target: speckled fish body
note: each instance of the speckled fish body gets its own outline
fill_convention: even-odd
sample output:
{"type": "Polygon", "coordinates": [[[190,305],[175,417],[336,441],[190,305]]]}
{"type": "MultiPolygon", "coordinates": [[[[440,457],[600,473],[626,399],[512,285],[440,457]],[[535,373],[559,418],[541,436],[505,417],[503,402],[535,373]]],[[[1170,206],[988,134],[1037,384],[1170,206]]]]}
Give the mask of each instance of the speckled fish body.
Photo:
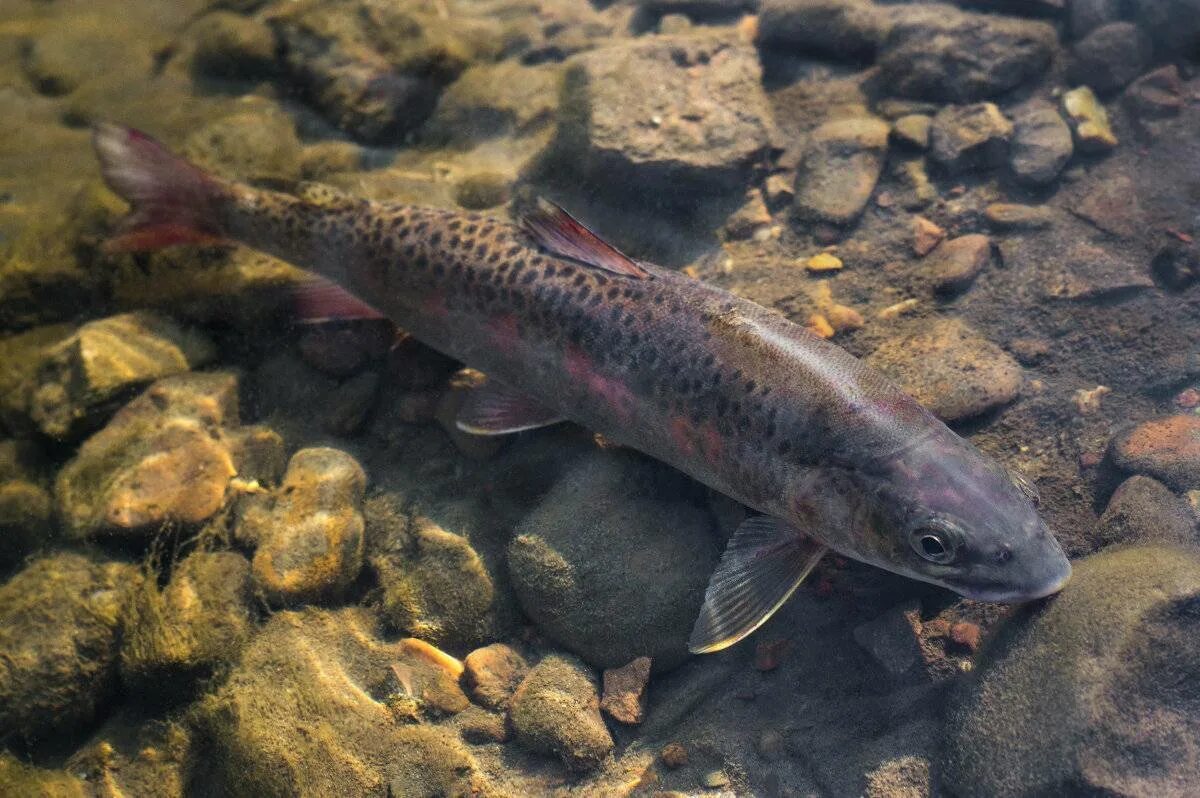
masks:
{"type": "MultiPolygon", "coordinates": [[[[291,196],[212,179],[192,167],[169,164],[139,171],[135,162],[169,157],[101,129],[96,143],[110,184],[136,204],[126,235],[171,239],[181,228],[244,243],[327,277],[375,307],[425,343],[487,374],[559,415],[655,457],[780,522],[749,529],[741,562],[736,538],[725,558],[737,567],[727,577],[735,592],[751,580],[803,578],[816,559],[795,553],[793,529],[851,557],[981,598],[1019,601],[1061,588],[1070,566],[1030,503],[1027,487],[955,434],[886,378],[836,346],[756,304],[670,270],[631,261],[625,274],[568,256],[522,227],[477,214],[371,202],[312,187],[291,196]],[[191,188],[162,200],[145,185],[169,179],[142,173],[171,171],[191,188]],[[780,574],[755,575],[778,551],[796,554],[780,574]]],[[[770,614],[791,590],[759,606],[739,610],[770,614]]],[[[713,633],[754,627],[747,619],[719,623],[713,633]]]]}

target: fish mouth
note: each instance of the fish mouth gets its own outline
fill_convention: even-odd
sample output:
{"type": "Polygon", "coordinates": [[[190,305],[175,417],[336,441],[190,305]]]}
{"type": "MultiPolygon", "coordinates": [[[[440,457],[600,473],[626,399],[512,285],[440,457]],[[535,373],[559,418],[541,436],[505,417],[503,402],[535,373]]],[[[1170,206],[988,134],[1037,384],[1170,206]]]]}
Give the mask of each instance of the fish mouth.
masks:
{"type": "Polygon", "coordinates": [[[948,583],[945,586],[973,600],[991,603],[1008,604],[1017,604],[1040,600],[1060,592],[1070,581],[1073,569],[1064,555],[1058,568],[1051,577],[1034,585],[1016,586],[1009,583],[986,584],[948,583]]]}

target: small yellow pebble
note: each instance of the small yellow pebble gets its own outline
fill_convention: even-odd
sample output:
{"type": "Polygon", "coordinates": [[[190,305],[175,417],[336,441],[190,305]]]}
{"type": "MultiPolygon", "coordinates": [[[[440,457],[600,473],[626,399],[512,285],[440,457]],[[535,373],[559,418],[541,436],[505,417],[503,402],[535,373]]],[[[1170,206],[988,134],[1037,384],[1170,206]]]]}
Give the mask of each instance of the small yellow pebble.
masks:
{"type": "Polygon", "coordinates": [[[842,269],[844,264],[839,258],[831,254],[822,252],[811,257],[805,262],[805,266],[809,271],[816,272],[836,271],[842,269]]]}
{"type": "Polygon", "coordinates": [[[819,337],[825,339],[831,338],[834,334],[835,330],[825,316],[818,314],[812,314],[809,319],[807,326],[808,330],[819,337]]]}
{"type": "Polygon", "coordinates": [[[882,309],[877,314],[878,318],[885,319],[894,318],[912,311],[919,305],[919,299],[911,298],[889,306],[882,309]]]}
{"type": "Polygon", "coordinates": [[[825,309],[825,316],[834,331],[839,332],[859,329],[864,325],[865,321],[862,315],[853,308],[839,304],[835,304],[825,309]]]}

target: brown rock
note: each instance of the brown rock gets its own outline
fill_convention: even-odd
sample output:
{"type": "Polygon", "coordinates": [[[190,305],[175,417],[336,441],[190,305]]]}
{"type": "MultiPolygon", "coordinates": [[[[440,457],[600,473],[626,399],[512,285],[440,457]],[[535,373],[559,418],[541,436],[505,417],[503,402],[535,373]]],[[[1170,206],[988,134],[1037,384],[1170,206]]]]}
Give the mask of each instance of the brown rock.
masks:
{"type": "Polygon", "coordinates": [[[920,257],[924,257],[932,251],[944,240],[947,234],[944,228],[921,216],[915,216],[913,222],[913,242],[912,246],[914,253],[920,257]]]}
{"type": "Polygon", "coordinates": [[[546,658],[530,671],[513,696],[509,711],[516,742],[533,751],[556,755],[573,771],[587,771],[595,768],[612,752],[613,740],[599,712],[599,699],[593,679],[586,667],[573,658],[554,655],[546,658]]]}
{"type": "Polygon", "coordinates": [[[1173,415],[1144,422],[1117,435],[1110,444],[1110,454],[1115,464],[1128,471],[1150,475],[1164,482],[1175,490],[1190,490],[1200,488],[1200,415],[1173,415]]]}
{"type": "Polygon", "coordinates": [[[1052,226],[1055,221],[1054,212],[1049,208],[1042,206],[1035,206],[1012,203],[991,203],[985,209],[985,217],[992,229],[1005,230],[1017,230],[1040,229],[1052,226]]]}
{"type": "Polygon", "coordinates": [[[1014,127],[994,103],[979,103],[965,106],[946,106],[934,117],[930,137],[930,155],[934,161],[951,174],[993,167],[1003,162],[1007,153],[1008,144],[1014,133],[1014,127]]]}
{"type": "Polygon", "coordinates": [[[752,189],[747,194],[747,200],[745,204],[731,215],[726,221],[723,227],[724,237],[729,240],[742,240],[752,238],[758,230],[770,226],[772,218],[764,200],[762,192],[757,189],[752,189]]]}
{"type": "Polygon", "coordinates": [[[640,657],[620,668],[608,669],[603,672],[603,693],[600,706],[605,713],[619,722],[629,725],[640,724],[643,718],[645,706],[645,692],[651,670],[651,661],[649,657],[640,657]]]}
{"type": "Polygon", "coordinates": [[[950,626],[948,636],[953,643],[972,652],[978,649],[981,638],[981,631],[978,624],[967,622],[956,622],[950,626]]]}
{"type": "Polygon", "coordinates": [[[1142,213],[1137,198],[1137,190],[1131,177],[1120,172],[1113,174],[1101,174],[1090,180],[1067,206],[1072,213],[1103,231],[1122,238],[1133,238],[1143,226],[1142,213]]]}
{"type": "Polygon", "coordinates": [[[668,768],[673,770],[682,767],[687,764],[689,759],[687,750],[681,743],[675,742],[671,742],[664,746],[660,753],[660,757],[664,765],[668,768]]]}
{"type": "Polygon", "coordinates": [[[891,134],[893,139],[899,143],[917,149],[925,149],[929,146],[932,118],[924,114],[909,114],[899,118],[894,122],[891,134]]]}
{"type": "Polygon", "coordinates": [[[1100,520],[1099,533],[1101,546],[1123,543],[1193,543],[1196,538],[1196,519],[1186,502],[1157,480],[1141,475],[1135,475],[1123,482],[1113,494],[1100,520]]]}
{"type": "Polygon", "coordinates": [[[953,294],[965,290],[991,261],[991,243],[986,235],[972,234],[945,241],[927,260],[925,266],[932,282],[934,291],[943,294],[953,294]]]}
{"type": "Polygon", "coordinates": [[[464,660],[464,683],[473,698],[484,707],[499,709],[506,707],[516,688],[528,672],[528,664],[516,650],[502,643],[496,643],[472,651],[464,660]]]}
{"type": "Polygon", "coordinates": [[[1174,63],[1145,74],[1133,82],[1124,92],[1124,102],[1127,108],[1141,120],[1152,120],[1165,118],[1177,115],[1183,107],[1185,102],[1184,88],[1178,68],[1174,63]]]}
{"type": "Polygon", "coordinates": [[[795,191],[795,206],[798,216],[804,220],[842,225],[853,222],[861,213],[875,188],[886,156],[889,127],[883,120],[872,117],[840,119],[825,123],[812,132],[808,148],[796,176],[795,191]]]}
{"type": "Polygon", "coordinates": [[[1059,272],[1048,277],[1043,287],[1043,293],[1047,298],[1074,301],[1092,300],[1128,294],[1152,288],[1154,283],[1147,269],[1140,264],[1130,262],[1113,253],[1111,249],[1082,243],[1071,247],[1062,258],[1059,272]]]}

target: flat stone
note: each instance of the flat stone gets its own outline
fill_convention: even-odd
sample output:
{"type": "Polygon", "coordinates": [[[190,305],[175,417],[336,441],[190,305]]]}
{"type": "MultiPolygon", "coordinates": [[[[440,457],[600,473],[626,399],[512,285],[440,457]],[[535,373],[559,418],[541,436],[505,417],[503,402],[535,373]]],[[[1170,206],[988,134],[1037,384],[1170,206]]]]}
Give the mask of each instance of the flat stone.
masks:
{"type": "Polygon", "coordinates": [[[896,18],[881,49],[878,61],[883,81],[898,96],[963,104],[995,97],[1041,74],[1047,67],[1057,44],[1055,29],[1047,23],[959,11],[946,5],[913,4],[904,6],[896,18]]]}
{"type": "Polygon", "coordinates": [[[651,660],[647,657],[640,657],[619,668],[608,669],[603,672],[603,692],[600,706],[603,711],[618,722],[629,725],[641,724],[645,710],[645,693],[651,671],[651,660]]]}
{"type": "Polygon", "coordinates": [[[1110,126],[1106,109],[1088,86],[1080,86],[1065,93],[1062,98],[1062,106],[1073,131],[1077,147],[1083,152],[1105,152],[1117,146],[1118,141],[1110,126]]]}
{"type": "Polygon", "coordinates": [[[247,497],[240,509],[235,536],[256,546],[251,568],[256,586],[274,606],[316,601],[338,595],[356,578],[363,563],[363,520],[361,506],[366,477],[359,463],[340,450],[328,448],[308,448],[293,454],[280,488],[265,495],[247,497]]]}
{"type": "Polygon", "coordinates": [[[464,660],[464,682],[473,699],[487,708],[500,709],[506,707],[512,694],[528,672],[528,663],[516,650],[502,643],[496,643],[472,651],[464,660]]]}
{"type": "Polygon", "coordinates": [[[1177,65],[1171,64],[1144,74],[1128,86],[1123,96],[1123,101],[1136,117],[1142,120],[1153,120],[1176,116],[1186,103],[1183,84],[1177,65]]]}
{"type": "Polygon", "coordinates": [[[984,210],[984,217],[992,228],[998,230],[1034,230],[1052,227],[1058,219],[1054,210],[1047,206],[1038,206],[1013,203],[991,203],[984,210]]]}
{"type": "Polygon", "coordinates": [[[798,216],[803,220],[843,225],[851,223],[862,213],[878,181],[886,156],[889,127],[883,120],[871,117],[841,119],[825,123],[813,132],[796,177],[794,206],[798,216]]]}
{"type": "Polygon", "coordinates": [[[1098,92],[1105,93],[1120,90],[1144,72],[1149,64],[1153,46],[1148,36],[1136,25],[1126,22],[1114,22],[1094,29],[1073,46],[1071,59],[1067,73],[1068,79],[1078,84],[1086,84],[1098,92]]]}
{"type": "Polygon", "coordinates": [[[954,294],[965,290],[991,261],[991,242],[986,235],[972,234],[952,239],[942,243],[924,263],[924,268],[931,279],[934,291],[941,294],[954,294]]]}
{"type": "Polygon", "coordinates": [[[140,312],[115,316],[85,324],[72,336],[44,353],[29,404],[30,415],[45,434],[58,439],[68,439],[94,425],[133,391],[157,379],[192,370],[212,360],[216,353],[213,343],[204,335],[154,313],[140,312]]]}
{"type": "Polygon", "coordinates": [[[875,619],[859,625],[853,631],[854,640],[888,673],[893,676],[900,676],[914,669],[922,660],[921,648],[913,624],[914,620],[919,623],[919,604],[911,602],[894,607],[875,619]]]}
{"type": "Polygon", "coordinates": [[[946,106],[934,117],[930,134],[930,158],[948,172],[954,174],[977,169],[984,169],[996,166],[1003,162],[1007,154],[1009,142],[1014,132],[1013,124],[1002,114],[997,106],[990,102],[963,106],[946,106]]]}
{"type": "Polygon", "coordinates": [[[1127,173],[1119,172],[1093,175],[1075,191],[1073,200],[1066,206],[1070,212],[1106,233],[1126,239],[1135,237],[1142,230],[1145,223],[1133,179],[1127,173]]]}
{"type": "Polygon", "coordinates": [[[1068,249],[1060,262],[1060,270],[1048,278],[1043,287],[1043,293],[1047,298],[1080,301],[1114,298],[1152,288],[1154,284],[1147,268],[1140,264],[1129,262],[1109,249],[1088,244],[1077,244],[1068,249]]]}
{"type": "Polygon", "coordinates": [[[1109,451],[1114,463],[1124,470],[1148,475],[1160,480],[1176,490],[1191,490],[1200,488],[1200,416],[1181,414],[1168,416],[1143,422],[1116,435],[1111,442],[1109,451]]]}
{"type": "Polygon", "coordinates": [[[1101,546],[1128,543],[1194,544],[1197,540],[1196,518],[1186,502],[1157,480],[1141,475],[1134,475],[1123,482],[1112,495],[1100,520],[1098,541],[1101,546]]]}
{"type": "Polygon", "coordinates": [[[938,246],[945,238],[947,234],[944,228],[921,216],[915,216],[913,222],[913,242],[912,246],[914,253],[920,257],[926,256],[938,246]]]}
{"type": "Polygon", "coordinates": [[[908,114],[894,121],[891,133],[892,138],[899,144],[917,149],[924,150],[929,146],[932,117],[924,114],[908,114]]]}
{"type": "Polygon", "coordinates": [[[510,717],[517,743],[533,751],[557,756],[572,770],[584,772],[595,769],[613,749],[613,741],[599,712],[600,702],[595,683],[585,666],[572,658],[553,655],[542,660],[522,681],[512,699],[510,717]]]}
{"type": "Polygon", "coordinates": [[[1036,186],[1047,185],[1055,180],[1073,155],[1074,145],[1071,130],[1057,110],[1048,103],[1037,103],[1016,117],[1014,128],[1014,135],[1009,156],[1009,165],[1014,175],[1023,183],[1036,186]]]}
{"type": "Polygon", "coordinates": [[[725,190],[742,185],[776,135],[772,113],[763,88],[761,70],[755,49],[713,36],[657,36],[618,42],[578,56],[569,69],[560,108],[559,129],[572,154],[563,164],[620,191],[636,185],[640,192],[651,186],[676,191],[684,184],[707,190],[725,190]],[[648,73],[656,76],[652,82],[643,80],[648,73]]]}
{"type": "Polygon", "coordinates": [[[1020,393],[1022,378],[1021,368],[1009,355],[958,319],[941,319],[924,328],[914,327],[909,333],[888,340],[866,358],[868,363],[880,369],[898,381],[902,387],[942,420],[949,422],[960,421],[998,408],[1014,400],[1020,393]]]}

